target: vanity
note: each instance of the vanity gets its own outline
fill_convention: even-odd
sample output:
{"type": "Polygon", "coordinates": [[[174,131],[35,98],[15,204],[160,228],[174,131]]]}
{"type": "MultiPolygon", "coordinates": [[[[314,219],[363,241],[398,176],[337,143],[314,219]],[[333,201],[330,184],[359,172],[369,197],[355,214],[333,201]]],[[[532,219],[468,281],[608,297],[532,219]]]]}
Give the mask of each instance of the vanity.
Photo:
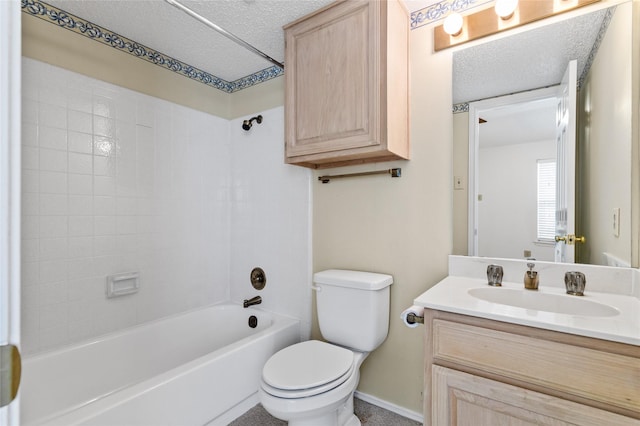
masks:
{"type": "Polygon", "coordinates": [[[540,277],[539,290],[525,290],[522,283],[527,261],[451,256],[449,260],[449,276],[414,300],[415,305],[424,307],[425,343],[425,377],[424,400],[425,425],[520,425],[543,424],[614,425],[640,425],[640,324],[639,271],[631,269],[536,262],[540,277]],[[587,283],[584,297],[566,295],[562,276],[570,269],[585,272],[587,283]],[[505,272],[502,287],[487,286],[486,271],[488,264],[502,264],[505,272]]]}

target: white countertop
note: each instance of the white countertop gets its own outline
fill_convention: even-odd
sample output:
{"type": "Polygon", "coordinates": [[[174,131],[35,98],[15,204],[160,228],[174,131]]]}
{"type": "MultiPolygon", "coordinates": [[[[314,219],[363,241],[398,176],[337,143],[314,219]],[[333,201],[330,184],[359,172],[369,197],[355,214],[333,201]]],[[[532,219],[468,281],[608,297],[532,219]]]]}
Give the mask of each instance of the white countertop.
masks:
{"type": "MultiPolygon", "coordinates": [[[[482,300],[469,294],[469,289],[488,287],[486,279],[457,276],[449,276],[415,299],[414,304],[422,307],[534,327],[607,340],[640,346],[640,299],[632,295],[588,291],[588,283],[584,296],[567,296],[564,289],[552,286],[546,287],[541,284],[537,292],[560,295],[571,298],[579,297],[613,307],[619,311],[619,315],[609,316],[589,316],[571,315],[538,310],[521,308],[482,300]]],[[[523,283],[503,282],[502,287],[495,287],[496,292],[502,288],[519,290],[524,288],[523,283]]]]}

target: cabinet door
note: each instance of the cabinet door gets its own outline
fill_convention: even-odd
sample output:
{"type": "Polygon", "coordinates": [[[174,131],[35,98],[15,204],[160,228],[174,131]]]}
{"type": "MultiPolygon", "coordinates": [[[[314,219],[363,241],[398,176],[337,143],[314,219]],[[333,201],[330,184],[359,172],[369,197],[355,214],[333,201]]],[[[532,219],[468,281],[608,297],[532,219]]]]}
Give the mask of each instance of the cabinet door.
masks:
{"type": "Polygon", "coordinates": [[[634,419],[558,398],[438,366],[432,366],[433,385],[432,425],[443,426],[447,425],[468,426],[502,426],[569,425],[592,426],[615,425],[622,426],[631,425],[640,426],[640,420],[634,419]]]}
{"type": "Polygon", "coordinates": [[[380,80],[380,31],[381,7],[375,2],[358,2],[341,3],[291,27],[286,29],[286,71],[285,76],[287,89],[286,140],[288,157],[380,145],[379,122],[380,89],[377,84],[380,80]]]}

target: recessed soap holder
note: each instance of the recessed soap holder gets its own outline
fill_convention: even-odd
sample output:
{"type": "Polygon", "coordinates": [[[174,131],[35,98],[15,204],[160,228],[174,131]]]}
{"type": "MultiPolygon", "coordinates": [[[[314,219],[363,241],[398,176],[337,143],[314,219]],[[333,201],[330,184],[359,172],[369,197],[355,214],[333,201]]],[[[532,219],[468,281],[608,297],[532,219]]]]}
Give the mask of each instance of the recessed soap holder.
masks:
{"type": "Polygon", "coordinates": [[[128,272],[106,276],[106,298],[112,298],[132,294],[138,292],[139,288],[139,272],[128,272]]]}

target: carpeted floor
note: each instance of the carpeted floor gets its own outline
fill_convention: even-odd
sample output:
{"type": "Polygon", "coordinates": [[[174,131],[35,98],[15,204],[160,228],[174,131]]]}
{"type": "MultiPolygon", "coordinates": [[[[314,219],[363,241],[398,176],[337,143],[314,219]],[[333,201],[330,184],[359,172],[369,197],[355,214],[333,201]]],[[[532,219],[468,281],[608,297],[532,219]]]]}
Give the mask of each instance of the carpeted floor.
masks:
{"type": "MultiPolygon", "coordinates": [[[[423,423],[408,419],[397,414],[355,398],[354,402],[355,408],[355,413],[363,425],[370,426],[419,426],[423,423]]],[[[287,426],[286,422],[275,418],[270,415],[258,404],[244,414],[239,418],[230,423],[230,426],[287,426]]]]}

